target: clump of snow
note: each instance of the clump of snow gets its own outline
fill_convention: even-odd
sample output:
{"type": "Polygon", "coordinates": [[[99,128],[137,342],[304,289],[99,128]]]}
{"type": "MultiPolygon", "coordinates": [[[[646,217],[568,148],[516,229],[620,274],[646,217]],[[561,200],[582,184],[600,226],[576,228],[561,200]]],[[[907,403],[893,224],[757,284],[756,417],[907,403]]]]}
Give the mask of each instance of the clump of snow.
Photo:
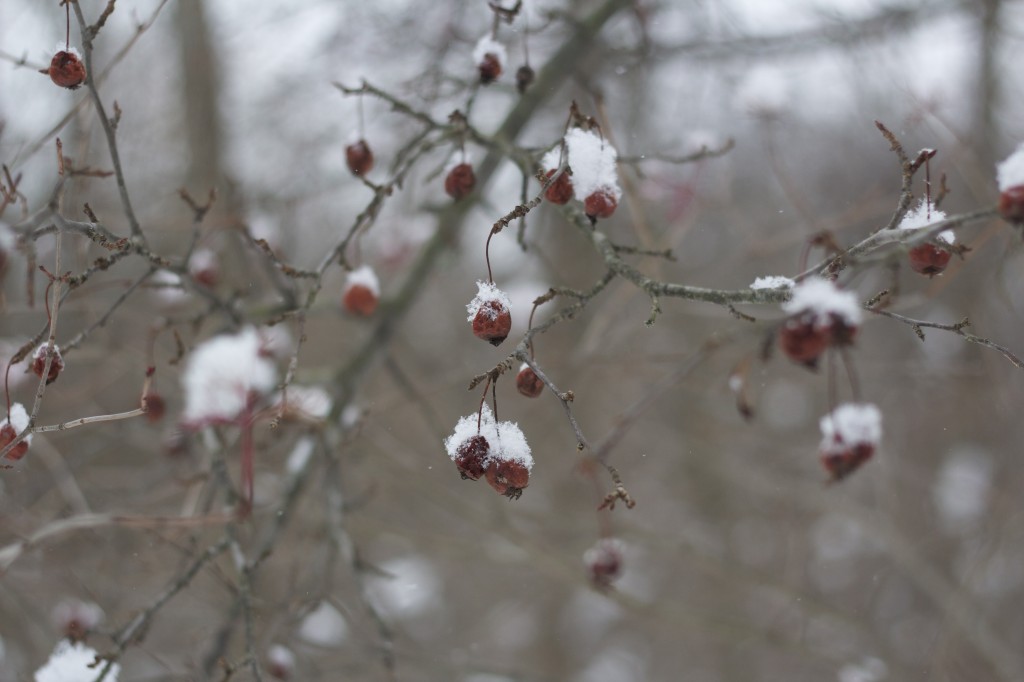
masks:
{"type": "Polygon", "coordinates": [[[177,274],[166,270],[159,270],[150,277],[149,281],[149,285],[157,298],[163,305],[168,306],[178,305],[187,299],[187,294],[182,283],[181,277],[177,274]]]}
{"type": "MultiPolygon", "coordinates": [[[[944,212],[931,206],[925,198],[918,206],[907,213],[897,228],[904,230],[917,230],[944,221],[947,217],[944,212]]],[[[939,239],[950,245],[954,242],[955,236],[953,230],[945,230],[936,236],[939,239]]]]}
{"type": "Polygon", "coordinates": [[[379,565],[380,572],[370,584],[369,588],[387,613],[395,617],[404,618],[415,618],[436,609],[442,602],[442,580],[431,562],[417,555],[410,555],[389,560],[379,565]]]}
{"type": "Polygon", "coordinates": [[[482,435],[492,447],[497,440],[497,429],[491,409],[485,404],[479,416],[475,413],[461,417],[458,421],[452,435],[445,439],[444,444],[447,454],[454,461],[458,458],[458,447],[475,435],[482,435]]]}
{"type": "Polygon", "coordinates": [[[347,273],[346,281],[346,289],[359,285],[363,286],[376,296],[380,295],[380,288],[379,281],[373,269],[367,265],[363,265],[347,273]]]}
{"type": "Polygon", "coordinates": [[[933,500],[945,525],[958,530],[968,528],[983,517],[990,502],[994,470],[992,459],[989,453],[975,446],[959,446],[945,459],[932,490],[933,500]]]}
{"type": "Polygon", "coordinates": [[[888,677],[888,668],[884,662],[877,658],[873,657],[866,657],[859,663],[853,663],[843,666],[838,673],[838,682],[880,682],[888,677]]]}
{"type": "Polygon", "coordinates": [[[512,461],[522,464],[528,471],[532,469],[534,463],[531,450],[521,429],[513,422],[505,421],[497,424],[498,439],[496,444],[492,444],[490,458],[495,461],[512,461]]]}
{"type": "MultiPolygon", "coordinates": [[[[0,422],[0,428],[8,424],[14,429],[15,435],[19,434],[28,427],[30,419],[27,411],[23,404],[19,402],[11,403],[9,416],[0,422]]],[[[33,437],[30,432],[22,442],[26,444],[30,445],[33,437]]]]}
{"type": "Polygon", "coordinates": [[[784,288],[793,288],[795,284],[794,280],[784,276],[769,275],[765,276],[757,277],[749,287],[753,290],[775,289],[784,288]]]}
{"type": "Polygon", "coordinates": [[[568,162],[573,174],[573,187],[576,198],[581,201],[598,191],[603,191],[611,195],[617,203],[622,193],[618,185],[616,165],[617,153],[614,147],[593,131],[586,131],[574,127],[565,136],[568,153],[568,162]]]}
{"type": "Polygon", "coordinates": [[[67,599],[58,603],[51,612],[51,619],[58,629],[62,631],[72,630],[81,631],[87,631],[96,628],[103,619],[104,613],[100,606],[91,602],[86,602],[76,599],[67,599]]]}
{"type": "Polygon", "coordinates": [[[797,314],[809,311],[815,312],[818,323],[829,324],[831,314],[839,316],[847,325],[858,326],[862,317],[862,310],[854,293],[841,290],[830,281],[816,277],[808,277],[794,286],[791,299],[781,305],[784,311],[791,314],[797,314]]]}
{"type": "Polygon", "coordinates": [[[268,353],[276,358],[282,359],[289,358],[294,350],[295,346],[294,341],[286,324],[276,324],[272,326],[263,326],[258,329],[261,343],[261,349],[264,353],[268,353]]]}
{"type": "Polygon", "coordinates": [[[881,439],[882,431],[881,426],[882,414],[875,404],[863,403],[844,403],[836,408],[829,414],[820,419],[820,428],[823,436],[820,448],[823,453],[843,452],[858,445],[877,446],[881,439]]]}
{"type": "MultiPolygon", "coordinates": [[[[312,419],[323,420],[328,416],[333,406],[333,401],[328,391],[321,387],[313,386],[292,385],[288,387],[286,396],[287,406],[290,410],[295,410],[312,419]]],[[[283,396],[279,392],[275,399],[275,405],[279,405],[283,396]]]]}
{"type": "Polygon", "coordinates": [[[206,271],[215,270],[218,268],[219,260],[217,254],[213,250],[205,248],[199,248],[194,251],[189,259],[188,266],[190,272],[194,275],[206,271]]]}
{"type": "Polygon", "coordinates": [[[490,408],[485,404],[482,408],[480,415],[474,413],[460,418],[452,435],[445,439],[444,444],[447,454],[454,461],[458,458],[458,447],[474,436],[480,435],[487,439],[490,453],[484,463],[484,469],[493,461],[513,461],[522,464],[528,471],[532,469],[534,462],[530,448],[523,433],[516,423],[507,421],[496,422],[490,408]]]}
{"type": "Polygon", "coordinates": [[[540,164],[542,169],[546,172],[556,170],[560,167],[563,155],[561,146],[559,145],[548,151],[542,158],[540,164]]]}
{"type": "Polygon", "coordinates": [[[481,280],[477,281],[478,290],[477,294],[466,307],[468,315],[467,320],[472,323],[479,309],[484,309],[487,315],[492,319],[496,317],[502,312],[510,311],[511,303],[508,295],[494,284],[481,280]],[[486,304],[492,301],[498,303],[500,310],[486,304]]]}
{"type": "Polygon", "coordinates": [[[481,38],[477,43],[473,52],[473,58],[475,66],[481,64],[485,59],[486,55],[492,54],[502,66],[508,63],[507,52],[504,46],[495,40],[488,34],[481,38]]]}
{"type": "MultiPolygon", "coordinates": [[[[37,670],[34,677],[35,682],[93,682],[106,664],[103,660],[95,667],[89,667],[97,661],[97,652],[81,643],[71,643],[63,639],[57,645],[46,664],[37,670]]],[[[105,678],[108,682],[116,682],[120,671],[120,666],[115,663],[110,668],[105,678]]]]}
{"type": "Polygon", "coordinates": [[[320,603],[317,608],[304,618],[299,628],[298,636],[308,643],[324,647],[335,647],[341,644],[346,638],[348,634],[348,625],[343,615],[331,604],[325,601],[320,603]]]}
{"type": "Polygon", "coordinates": [[[1000,192],[1004,192],[1012,188],[1024,185],[1024,143],[1022,143],[1013,153],[1002,162],[997,165],[997,179],[1000,192]]]}
{"type": "Polygon", "coordinates": [[[279,644],[274,644],[269,647],[267,651],[267,661],[272,672],[289,673],[294,670],[296,660],[294,655],[291,650],[279,644]]]}
{"type": "Polygon", "coordinates": [[[276,383],[277,372],[274,363],[267,357],[260,335],[254,327],[246,327],[237,334],[216,336],[197,346],[190,356],[182,378],[186,406],[181,419],[188,426],[233,422],[249,405],[251,400],[272,390],[276,383]]]}

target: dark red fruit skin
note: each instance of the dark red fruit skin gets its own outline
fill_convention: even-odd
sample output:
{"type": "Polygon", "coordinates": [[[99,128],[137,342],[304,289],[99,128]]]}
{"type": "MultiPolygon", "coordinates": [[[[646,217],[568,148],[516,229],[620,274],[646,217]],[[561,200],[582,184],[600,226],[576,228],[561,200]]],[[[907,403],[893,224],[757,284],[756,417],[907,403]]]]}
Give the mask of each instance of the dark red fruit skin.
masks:
{"type": "MultiPolygon", "coordinates": [[[[55,352],[52,359],[46,381],[47,386],[54,382],[64,367],[64,360],[55,352]]],[[[46,354],[45,351],[33,358],[32,370],[38,377],[42,378],[46,360],[46,354]]]]}
{"type": "Polygon", "coordinates": [[[463,479],[478,480],[484,473],[487,466],[486,462],[489,452],[489,444],[485,437],[477,435],[462,443],[458,448],[455,463],[463,479]]]}
{"type": "Polygon", "coordinates": [[[941,273],[945,270],[951,258],[951,252],[930,243],[925,243],[911,248],[908,255],[911,269],[918,273],[931,277],[941,273]]]}
{"type": "Polygon", "coordinates": [[[461,163],[452,168],[445,179],[444,186],[446,193],[454,199],[459,200],[470,194],[475,187],[476,178],[471,165],[467,163],[461,163]]]}
{"type": "Polygon", "coordinates": [[[162,419],[166,411],[166,402],[158,393],[152,392],[146,396],[146,418],[151,423],[156,423],[162,419]]]}
{"type": "Polygon", "coordinates": [[[57,85],[72,90],[77,88],[86,80],[86,70],[81,60],[71,52],[59,51],[53,57],[49,68],[47,72],[53,82],[57,85]]]}
{"type": "Polygon", "coordinates": [[[533,82],[535,78],[535,71],[528,65],[524,65],[517,70],[516,77],[516,83],[517,89],[520,94],[524,94],[525,92],[533,82]]]}
{"type": "Polygon", "coordinates": [[[192,274],[193,279],[199,284],[207,288],[215,288],[219,281],[219,274],[216,268],[212,267],[207,267],[194,271],[192,274]]]}
{"type": "Polygon", "coordinates": [[[788,318],[783,324],[779,331],[779,343],[782,350],[790,359],[811,369],[816,369],[818,360],[829,345],[831,335],[828,327],[821,327],[816,324],[816,315],[812,312],[805,312],[788,318]]]}
{"type": "Polygon", "coordinates": [[[481,84],[487,85],[493,82],[499,78],[503,71],[502,66],[497,56],[491,52],[484,55],[483,59],[478,66],[481,84]]]}
{"type": "Polygon", "coordinates": [[[355,284],[347,288],[343,296],[343,305],[349,313],[366,317],[372,315],[376,308],[378,303],[378,298],[369,288],[361,284],[355,284]]]}
{"type": "Polygon", "coordinates": [[[607,218],[611,216],[617,208],[617,201],[611,194],[603,190],[598,190],[587,196],[584,202],[584,210],[586,215],[592,220],[607,218]]]}
{"type": "Polygon", "coordinates": [[[621,553],[613,543],[603,542],[596,549],[587,565],[588,572],[592,583],[598,588],[607,588],[621,575],[623,558],[621,553]]]}
{"type": "MultiPolygon", "coordinates": [[[[557,205],[563,205],[569,202],[573,196],[573,187],[570,172],[567,168],[558,178],[556,181],[549,186],[545,193],[545,198],[550,202],[557,205]]],[[[550,179],[558,169],[554,169],[547,172],[546,178],[550,179]]]]}
{"type": "Polygon", "coordinates": [[[824,467],[829,473],[831,482],[837,482],[845,478],[861,466],[873,456],[875,449],[873,445],[867,444],[859,444],[838,453],[821,454],[821,460],[824,467]]]}
{"type": "Polygon", "coordinates": [[[516,386],[519,393],[526,397],[533,398],[539,397],[542,393],[544,389],[544,384],[536,374],[530,367],[525,367],[517,374],[516,381],[516,386]]]}
{"type": "Polygon", "coordinates": [[[373,168],[374,162],[374,156],[365,139],[361,139],[345,148],[347,166],[352,173],[357,176],[364,176],[373,168]]]}
{"type": "Polygon", "coordinates": [[[498,493],[511,499],[518,499],[529,482],[529,470],[522,464],[515,461],[493,461],[486,471],[487,481],[498,493]]]}
{"type": "Polygon", "coordinates": [[[507,337],[511,329],[511,320],[510,313],[506,308],[496,301],[488,301],[485,305],[480,307],[473,319],[472,326],[474,335],[496,346],[500,345],[507,337]]]}
{"type": "MultiPolygon", "coordinates": [[[[11,424],[7,423],[0,427],[0,449],[4,448],[16,439],[17,433],[11,424]]],[[[28,451],[29,445],[26,441],[22,441],[8,452],[5,457],[14,461],[20,460],[28,451]]]]}
{"type": "Polygon", "coordinates": [[[1012,187],[1001,193],[998,204],[998,210],[1001,216],[1006,220],[1010,222],[1019,224],[1024,222],[1024,185],[1012,187]]]}

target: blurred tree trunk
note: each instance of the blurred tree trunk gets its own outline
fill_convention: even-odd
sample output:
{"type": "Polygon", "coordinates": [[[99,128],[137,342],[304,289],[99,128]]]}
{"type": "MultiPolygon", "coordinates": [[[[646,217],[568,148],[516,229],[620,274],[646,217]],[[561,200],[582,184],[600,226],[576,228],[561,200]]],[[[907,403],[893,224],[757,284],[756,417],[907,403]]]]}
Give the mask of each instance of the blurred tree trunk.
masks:
{"type": "Polygon", "coordinates": [[[221,165],[222,129],[218,105],[218,97],[220,90],[220,66],[211,44],[209,27],[203,0],[179,0],[175,5],[175,17],[180,49],[182,78],[181,95],[185,105],[185,121],[189,158],[189,165],[186,185],[199,199],[212,187],[224,190],[221,165]]]}
{"type": "Polygon", "coordinates": [[[978,3],[980,12],[979,38],[978,89],[976,94],[974,118],[973,123],[977,147],[978,158],[982,168],[990,168],[997,158],[1001,137],[997,115],[1000,96],[1000,83],[998,57],[1001,33],[999,20],[1002,0],[982,0],[978,3]]]}

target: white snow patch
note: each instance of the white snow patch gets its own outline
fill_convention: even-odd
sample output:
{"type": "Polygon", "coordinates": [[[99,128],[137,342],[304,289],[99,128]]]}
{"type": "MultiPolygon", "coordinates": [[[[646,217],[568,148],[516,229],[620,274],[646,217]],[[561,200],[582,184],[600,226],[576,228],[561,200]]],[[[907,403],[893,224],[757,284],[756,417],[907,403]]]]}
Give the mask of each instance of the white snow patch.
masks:
{"type": "Polygon", "coordinates": [[[561,144],[548,151],[542,158],[540,164],[542,169],[546,172],[556,170],[560,167],[563,155],[561,144]]]}
{"type": "Polygon", "coordinates": [[[523,433],[515,422],[504,421],[497,424],[498,436],[497,443],[491,446],[490,459],[497,461],[513,461],[521,464],[531,471],[534,463],[530,448],[523,433]]]}
{"type": "Polygon", "coordinates": [[[457,459],[459,446],[478,434],[487,439],[489,447],[489,453],[484,463],[485,469],[491,461],[516,461],[531,471],[534,462],[530,448],[523,433],[516,423],[507,421],[495,422],[491,409],[485,403],[479,416],[475,413],[460,418],[452,435],[445,439],[444,443],[447,454],[453,461],[457,459]]]}
{"type": "Polygon", "coordinates": [[[180,304],[189,297],[183,286],[181,278],[178,274],[165,270],[159,270],[150,277],[149,283],[155,296],[162,305],[170,307],[180,304]]]}
{"type": "Polygon", "coordinates": [[[370,291],[374,296],[379,297],[380,293],[380,286],[379,281],[372,267],[367,265],[363,265],[347,273],[346,281],[346,291],[357,285],[361,285],[370,291]]]}
{"type": "Polygon", "coordinates": [[[375,575],[371,588],[385,610],[391,615],[401,617],[416,617],[437,608],[441,604],[442,582],[437,572],[429,561],[417,556],[406,556],[387,561],[380,565],[381,575],[375,575]]]}
{"type": "Polygon", "coordinates": [[[196,426],[214,422],[232,422],[244,411],[253,397],[268,393],[275,386],[277,379],[276,365],[266,356],[261,337],[254,327],[246,327],[237,334],[216,336],[203,342],[191,354],[182,377],[182,382],[185,395],[185,406],[182,417],[185,425],[196,426]]]}
{"type": "Polygon", "coordinates": [[[218,268],[219,260],[217,255],[213,250],[205,248],[199,248],[194,251],[189,259],[188,268],[193,275],[206,271],[214,271],[218,268]]]}
{"type": "Polygon", "coordinates": [[[508,63],[507,52],[504,46],[495,40],[488,34],[481,38],[477,43],[474,49],[473,54],[474,65],[480,65],[488,54],[492,54],[503,67],[508,63]]]}
{"type": "Polygon", "coordinates": [[[1022,143],[1012,154],[1003,161],[997,165],[997,179],[1000,192],[1004,192],[1014,187],[1024,185],[1024,143],[1022,143]]]}
{"type": "Polygon", "coordinates": [[[795,285],[794,280],[784,276],[769,275],[757,277],[749,287],[753,290],[760,290],[771,289],[788,288],[792,289],[795,285]]]}
{"type": "Polygon", "coordinates": [[[933,500],[945,525],[952,528],[961,529],[979,520],[987,509],[991,491],[993,475],[993,464],[989,454],[979,448],[968,446],[959,446],[947,456],[939,472],[932,491],[933,500]]]}
{"type": "Polygon", "coordinates": [[[468,315],[467,320],[472,323],[478,311],[483,308],[487,311],[487,315],[492,319],[498,316],[502,312],[509,311],[511,306],[510,300],[507,294],[492,283],[486,282],[482,280],[477,281],[478,290],[477,294],[466,307],[468,315]],[[491,306],[485,305],[492,301],[497,302],[501,309],[495,311],[491,306]]]}
{"type": "MultiPolygon", "coordinates": [[[[16,435],[21,433],[29,424],[29,416],[26,409],[21,402],[16,402],[11,405],[9,417],[0,422],[0,427],[9,424],[13,427],[16,435]]],[[[23,442],[30,445],[32,440],[33,435],[29,432],[23,442]]]]}
{"type": "MultiPolygon", "coordinates": [[[[73,644],[63,639],[57,645],[46,664],[37,670],[34,677],[35,682],[92,682],[97,678],[105,663],[101,661],[97,668],[88,667],[96,661],[97,652],[81,643],[73,644]]],[[[120,665],[115,663],[111,667],[105,679],[111,682],[116,682],[120,671],[120,665]]]]}
{"type": "Polygon", "coordinates": [[[856,326],[861,322],[862,311],[855,293],[841,290],[830,281],[816,277],[810,277],[793,286],[792,299],[782,304],[782,309],[789,314],[797,314],[813,310],[821,324],[828,324],[830,316],[834,314],[843,319],[847,325],[856,326]]]}
{"type": "MultiPolygon", "coordinates": [[[[323,420],[328,416],[333,406],[333,401],[328,391],[321,387],[313,386],[292,385],[288,387],[286,395],[288,409],[300,411],[311,418],[323,420]]],[[[274,402],[280,406],[282,394],[278,393],[274,402]]]]}
{"type": "MultiPolygon", "coordinates": [[[[927,200],[922,200],[917,207],[909,211],[898,226],[899,230],[915,230],[927,227],[943,221],[947,218],[945,212],[930,206],[927,200]]],[[[950,245],[954,242],[955,236],[953,230],[945,230],[937,235],[938,239],[950,245]]]]}
{"type": "Polygon", "coordinates": [[[55,53],[66,52],[72,55],[81,60],[82,56],[78,49],[73,46],[69,46],[65,41],[61,41],[56,44],[54,51],[55,53]]]}
{"type": "Polygon", "coordinates": [[[859,445],[877,446],[880,441],[882,433],[881,425],[882,417],[880,410],[875,405],[867,403],[844,403],[833,410],[831,414],[826,415],[820,419],[820,428],[823,436],[820,448],[822,453],[840,453],[852,447],[859,445]]]}
{"type": "Polygon", "coordinates": [[[575,128],[566,133],[565,140],[568,151],[568,161],[573,173],[573,185],[575,197],[581,201],[597,191],[606,191],[618,203],[622,193],[618,185],[616,165],[617,153],[614,147],[594,132],[575,128]]]}
{"type": "Polygon", "coordinates": [[[324,647],[334,647],[340,645],[348,635],[348,625],[343,615],[331,604],[327,602],[321,602],[317,607],[303,619],[299,629],[299,637],[308,643],[324,647]]]}
{"type": "Polygon", "coordinates": [[[294,669],[296,660],[294,655],[290,649],[279,644],[274,644],[269,647],[267,653],[267,659],[270,664],[280,670],[292,671],[294,669]]]}
{"type": "Polygon", "coordinates": [[[880,682],[888,676],[888,668],[884,662],[877,658],[873,657],[865,657],[861,662],[848,664],[842,667],[838,673],[838,682],[880,682]]]}

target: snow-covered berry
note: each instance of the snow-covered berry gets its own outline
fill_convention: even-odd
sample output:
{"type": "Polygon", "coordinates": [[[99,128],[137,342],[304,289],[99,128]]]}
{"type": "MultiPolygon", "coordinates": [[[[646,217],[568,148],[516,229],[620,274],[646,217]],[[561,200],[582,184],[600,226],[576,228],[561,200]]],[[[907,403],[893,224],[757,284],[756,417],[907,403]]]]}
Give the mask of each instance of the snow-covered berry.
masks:
{"type": "Polygon", "coordinates": [[[534,370],[524,363],[521,367],[516,377],[516,386],[519,393],[526,397],[534,398],[540,396],[544,389],[544,384],[534,371],[534,370]]]}
{"type": "Polygon", "coordinates": [[[858,330],[862,315],[855,293],[840,290],[832,282],[816,277],[810,277],[793,286],[791,299],[782,305],[783,310],[790,314],[781,327],[779,339],[783,352],[794,361],[815,368],[820,356],[829,345],[844,346],[852,343],[858,330]]]}
{"type": "Polygon", "coordinates": [[[476,435],[471,437],[458,446],[456,456],[454,460],[463,479],[477,480],[484,475],[490,450],[490,445],[485,436],[476,435]]]}
{"type": "Polygon", "coordinates": [[[220,277],[220,268],[219,259],[216,253],[210,249],[200,248],[194,251],[189,259],[188,268],[190,274],[196,282],[208,288],[213,288],[218,284],[220,277]]]}
{"type": "Polygon", "coordinates": [[[516,86],[519,93],[523,95],[535,79],[535,72],[533,68],[528,65],[523,65],[516,71],[516,86]]]}
{"type": "Polygon", "coordinates": [[[1019,224],[1024,223],[1024,144],[1021,144],[1011,155],[997,166],[997,178],[1000,195],[998,206],[999,213],[1007,221],[1019,224]]]}
{"type": "Polygon", "coordinates": [[[57,629],[68,639],[73,642],[84,641],[88,633],[96,628],[102,620],[104,615],[103,611],[97,604],[76,599],[69,599],[60,602],[55,606],[51,614],[52,620],[57,629]]]}
{"type": "Polygon", "coordinates": [[[583,203],[585,212],[592,220],[610,217],[615,210],[621,197],[621,190],[618,185],[616,163],[617,153],[614,147],[595,132],[575,128],[566,133],[565,140],[568,156],[568,164],[572,171],[572,181],[575,197],[583,203]]]}
{"type": "Polygon", "coordinates": [[[823,465],[830,475],[832,481],[839,481],[851,473],[872,457],[881,439],[881,412],[874,404],[844,403],[820,420],[822,440],[818,450],[823,465]]]}
{"type": "Polygon", "coordinates": [[[490,458],[492,441],[496,442],[498,436],[497,429],[491,410],[487,405],[483,405],[479,414],[472,414],[459,419],[452,435],[445,439],[444,443],[446,451],[455,464],[462,478],[475,481],[484,476],[490,458]]]}
{"type": "MultiPolygon", "coordinates": [[[[8,416],[0,424],[0,450],[6,447],[16,439],[18,435],[29,426],[29,416],[24,406],[20,403],[12,403],[8,416]]],[[[30,433],[6,454],[6,458],[15,461],[20,460],[28,451],[33,435],[30,433]]]]}
{"type": "Polygon", "coordinates": [[[474,335],[496,346],[501,344],[508,335],[511,329],[510,301],[506,293],[493,284],[481,280],[477,282],[478,293],[467,306],[468,315],[467,320],[471,323],[474,335]]]}
{"type": "Polygon", "coordinates": [[[511,499],[518,499],[529,483],[529,478],[533,463],[532,453],[523,433],[516,423],[506,421],[496,424],[497,436],[493,445],[486,472],[487,481],[498,493],[511,499]]]}
{"type": "Polygon", "coordinates": [[[584,552],[583,559],[589,579],[594,586],[603,589],[609,587],[622,574],[624,548],[623,543],[616,538],[603,538],[584,552]]]}
{"type": "MultiPolygon", "coordinates": [[[[934,242],[930,241],[916,245],[909,250],[908,256],[911,269],[920,274],[931,276],[939,274],[945,270],[951,258],[952,252],[939,244],[953,245],[955,236],[952,230],[945,230],[937,235],[934,242]]],[[[900,230],[915,230],[925,228],[946,219],[946,214],[942,211],[931,207],[926,200],[907,214],[898,226],[900,230]]]]}
{"type": "Polygon", "coordinates": [[[504,46],[494,40],[491,36],[487,35],[480,39],[474,49],[473,58],[478,70],[481,84],[487,85],[498,79],[503,71],[503,66],[507,61],[507,54],[504,46]]]}
{"type": "Polygon", "coordinates": [[[445,192],[455,200],[459,200],[470,194],[475,189],[476,180],[474,172],[471,164],[464,162],[458,164],[451,168],[446,177],[444,183],[445,192]]]}
{"type": "MultiPolygon", "coordinates": [[[[545,198],[550,202],[557,205],[563,205],[567,203],[573,198],[574,189],[570,170],[567,166],[554,182],[550,184],[545,192],[545,198]]],[[[561,149],[556,147],[548,152],[541,160],[541,165],[545,172],[545,180],[550,180],[557,171],[560,165],[561,149]]]]}
{"type": "Polygon", "coordinates": [[[496,422],[490,409],[484,404],[479,412],[460,418],[452,435],[445,439],[444,443],[447,454],[455,463],[463,479],[477,480],[483,476],[498,493],[516,500],[529,483],[529,475],[533,465],[533,458],[528,444],[517,424],[510,422],[496,422]]]}
{"type": "Polygon", "coordinates": [[[364,265],[349,272],[347,276],[342,301],[344,307],[349,313],[366,317],[372,315],[378,304],[380,293],[379,281],[371,266],[364,265]]]}
{"type": "Polygon", "coordinates": [[[529,483],[529,469],[522,463],[515,461],[493,461],[487,469],[486,474],[487,481],[496,492],[511,499],[518,499],[529,483]]]}
{"type": "MultiPolygon", "coordinates": [[[[46,383],[49,384],[53,383],[64,368],[65,364],[60,353],[59,345],[54,344],[52,348],[52,358],[46,378],[46,383]]],[[[48,351],[48,343],[43,343],[37,348],[32,357],[31,369],[36,376],[42,378],[45,370],[48,351]]]]}
{"type": "Polygon", "coordinates": [[[366,140],[362,138],[347,146],[345,150],[347,166],[352,173],[357,176],[365,176],[373,168],[374,162],[374,156],[366,140]]]}
{"type": "Polygon", "coordinates": [[[17,239],[14,233],[6,223],[0,221],[0,274],[5,270],[10,258],[10,254],[16,247],[17,239]]]}
{"type": "Polygon", "coordinates": [[[271,677],[280,680],[289,680],[294,673],[295,665],[295,657],[291,650],[279,644],[273,644],[267,651],[266,657],[267,665],[267,671],[271,677]]]}
{"type": "Polygon", "coordinates": [[[72,90],[78,88],[86,79],[86,70],[77,49],[69,47],[62,49],[62,43],[53,56],[49,68],[45,71],[56,85],[72,90]]]}

